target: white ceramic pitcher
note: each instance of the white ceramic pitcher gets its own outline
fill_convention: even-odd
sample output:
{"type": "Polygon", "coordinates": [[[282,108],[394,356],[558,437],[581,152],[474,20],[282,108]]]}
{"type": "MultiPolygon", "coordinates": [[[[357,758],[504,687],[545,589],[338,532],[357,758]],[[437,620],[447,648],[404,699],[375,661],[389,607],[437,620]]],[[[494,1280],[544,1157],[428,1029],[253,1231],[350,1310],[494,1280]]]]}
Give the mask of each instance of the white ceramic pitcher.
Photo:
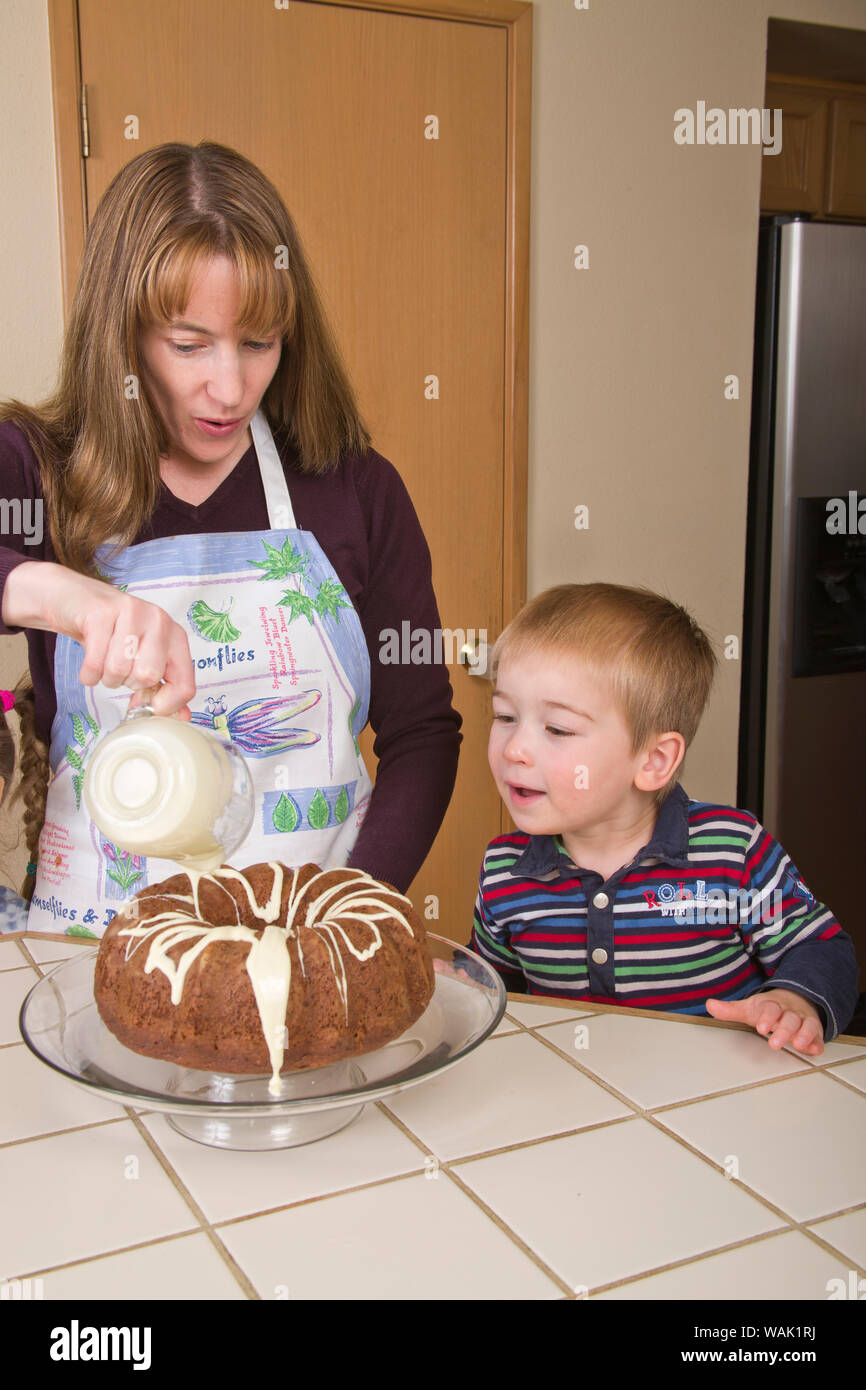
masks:
{"type": "Polygon", "coordinates": [[[237,748],[219,734],[175,718],[154,715],[147,692],[143,704],[128,713],[119,726],[96,743],[86,763],[83,796],[92,821],[115,846],[140,855],[168,859],[205,873],[225,863],[247,836],[254,816],[253,782],[245,760],[237,748]]]}

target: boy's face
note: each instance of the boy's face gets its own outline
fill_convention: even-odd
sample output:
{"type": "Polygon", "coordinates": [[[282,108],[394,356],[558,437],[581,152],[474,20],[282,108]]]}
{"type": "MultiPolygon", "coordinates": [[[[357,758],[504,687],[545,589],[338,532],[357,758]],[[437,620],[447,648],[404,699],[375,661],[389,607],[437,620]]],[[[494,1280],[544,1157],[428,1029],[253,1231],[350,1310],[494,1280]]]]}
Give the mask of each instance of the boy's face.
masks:
{"type": "Polygon", "coordinates": [[[647,795],[636,790],[633,779],[646,758],[632,752],[631,735],[606,683],[596,680],[576,658],[544,652],[500,662],[493,697],[493,718],[487,754],[496,786],[518,828],[529,834],[577,833],[617,826],[644,806],[647,795]]]}

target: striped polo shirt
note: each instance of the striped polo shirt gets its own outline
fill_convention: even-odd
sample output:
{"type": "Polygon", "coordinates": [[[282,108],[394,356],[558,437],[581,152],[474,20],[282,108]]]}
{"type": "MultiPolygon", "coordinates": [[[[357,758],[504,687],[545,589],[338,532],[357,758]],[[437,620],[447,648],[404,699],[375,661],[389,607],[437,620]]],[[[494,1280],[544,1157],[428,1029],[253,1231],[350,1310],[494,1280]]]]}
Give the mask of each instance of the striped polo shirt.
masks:
{"type": "Polygon", "coordinates": [[[707,999],[735,1000],[765,988],[784,987],[806,995],[821,1009],[826,1041],[844,1029],[857,1008],[857,965],[853,944],[830,910],[812,896],[787,854],[748,811],[690,800],[678,784],[662,806],[649,844],[605,882],[597,872],[576,867],[558,836],[532,836],[519,832],[502,835],[488,844],[480,874],[471,948],[497,969],[510,991],[703,1015],[707,999]]]}

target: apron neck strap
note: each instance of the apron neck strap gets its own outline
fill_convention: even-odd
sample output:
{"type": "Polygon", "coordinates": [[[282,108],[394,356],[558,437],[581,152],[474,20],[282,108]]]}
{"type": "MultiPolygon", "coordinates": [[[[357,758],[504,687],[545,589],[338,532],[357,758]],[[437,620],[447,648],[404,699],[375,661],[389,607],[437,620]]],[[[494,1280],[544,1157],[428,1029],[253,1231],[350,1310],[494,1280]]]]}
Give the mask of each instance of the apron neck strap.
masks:
{"type": "Polygon", "coordinates": [[[266,499],[270,530],[293,530],[297,529],[288,488],[282,464],[266,417],[260,408],[251,421],[251,431],[266,499]]]}

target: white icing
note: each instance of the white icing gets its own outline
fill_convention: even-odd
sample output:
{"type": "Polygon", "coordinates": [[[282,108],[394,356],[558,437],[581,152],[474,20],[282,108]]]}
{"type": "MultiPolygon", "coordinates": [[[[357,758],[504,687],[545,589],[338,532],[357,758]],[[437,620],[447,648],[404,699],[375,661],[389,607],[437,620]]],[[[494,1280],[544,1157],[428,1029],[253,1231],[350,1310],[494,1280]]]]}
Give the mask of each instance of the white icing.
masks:
{"type": "MultiPolygon", "coordinates": [[[[384,941],[376,922],[396,919],[414,937],[410,921],[392,902],[411,907],[410,900],[357,869],[321,870],[298,891],[299,869],[293,869],[285,921],[278,924],[285,867],[272,861],[273,881],[267,903],[259,904],[245,875],[226,865],[210,874],[187,868],[191,894],[156,894],[191,906],[162,912],[139,925],[121,929],[117,935],[129,938],[127,961],[144,940],[151,940],[144,971],[160,970],[170,982],[172,1004],[179,1004],[191,963],[210,945],[221,940],[250,942],[246,963],[272,1068],[269,1093],[280,1094],[280,1077],[287,1039],[286,1023],[291,982],[290,938],[295,938],[303,975],[302,929],[313,931],[325,946],[348,1025],[348,990],[343,947],[360,961],[372,959],[384,941]],[[202,922],[199,897],[202,879],[224,890],[235,911],[236,924],[209,925],[202,922]],[[242,885],[252,914],[264,924],[261,930],[242,925],[237,903],[219,879],[234,879],[242,885]],[[345,920],[371,929],[370,945],[358,949],[342,924],[345,920]],[[341,881],[304,903],[318,880],[339,871],[341,881]],[[174,962],[168,952],[184,942],[193,942],[174,962]],[[336,908],[333,920],[328,916],[329,904],[336,908]]],[[[149,894],[143,893],[136,902],[147,902],[149,894]]]]}

